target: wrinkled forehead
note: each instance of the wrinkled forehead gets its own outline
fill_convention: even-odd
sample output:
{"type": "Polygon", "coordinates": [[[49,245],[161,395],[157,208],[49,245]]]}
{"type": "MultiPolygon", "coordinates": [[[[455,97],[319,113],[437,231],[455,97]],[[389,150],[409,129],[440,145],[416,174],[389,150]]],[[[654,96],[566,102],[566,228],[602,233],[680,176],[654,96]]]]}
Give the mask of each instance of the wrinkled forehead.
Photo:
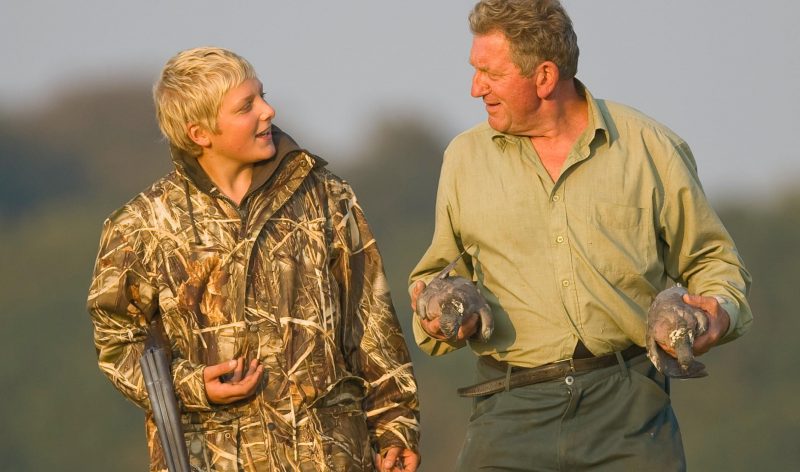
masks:
{"type": "Polygon", "coordinates": [[[469,63],[477,69],[482,70],[500,67],[511,62],[510,47],[509,43],[505,36],[499,32],[495,32],[489,34],[473,36],[472,46],[470,52],[469,63]]]}

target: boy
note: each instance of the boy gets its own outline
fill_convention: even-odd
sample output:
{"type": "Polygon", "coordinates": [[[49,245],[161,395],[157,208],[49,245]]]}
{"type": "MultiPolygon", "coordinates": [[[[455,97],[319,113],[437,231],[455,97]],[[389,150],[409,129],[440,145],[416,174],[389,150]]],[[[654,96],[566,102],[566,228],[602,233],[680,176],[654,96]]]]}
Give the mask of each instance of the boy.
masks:
{"type": "Polygon", "coordinates": [[[172,354],[171,369],[191,465],[202,470],[290,471],[373,470],[373,463],[382,470],[415,470],[418,463],[418,399],[410,358],[393,309],[378,249],[350,186],[325,168],[325,161],[305,151],[272,123],[275,112],[264,99],[262,86],[249,62],[232,52],[217,48],[198,48],[181,52],[169,60],[153,90],[159,127],[169,141],[175,169],[110,216],[105,223],[88,300],[100,368],[126,397],[145,409],[151,471],[166,469],[139,364],[150,320],[160,316],[172,354]]]}

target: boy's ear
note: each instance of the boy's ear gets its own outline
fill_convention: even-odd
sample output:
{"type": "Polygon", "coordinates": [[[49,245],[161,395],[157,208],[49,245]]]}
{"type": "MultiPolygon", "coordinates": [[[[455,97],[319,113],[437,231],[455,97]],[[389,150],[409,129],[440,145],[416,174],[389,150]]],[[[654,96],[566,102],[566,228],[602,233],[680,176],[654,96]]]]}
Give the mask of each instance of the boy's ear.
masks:
{"type": "Polygon", "coordinates": [[[196,144],[201,147],[206,148],[211,145],[211,140],[209,136],[210,133],[202,126],[198,124],[194,123],[189,123],[187,126],[187,133],[190,139],[196,144]]]}

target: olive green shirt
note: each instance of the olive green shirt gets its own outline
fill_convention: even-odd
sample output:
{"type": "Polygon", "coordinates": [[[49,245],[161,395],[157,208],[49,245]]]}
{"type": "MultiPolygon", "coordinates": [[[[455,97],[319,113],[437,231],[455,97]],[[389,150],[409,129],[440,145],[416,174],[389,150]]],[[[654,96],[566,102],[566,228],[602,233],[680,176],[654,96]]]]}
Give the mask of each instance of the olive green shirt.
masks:
{"type": "MultiPolygon", "coordinates": [[[[570,152],[555,183],[546,171],[529,138],[498,133],[485,122],[457,136],[445,151],[437,195],[435,232],[430,246],[412,273],[409,281],[429,280],[467,247],[467,252],[455,271],[475,281],[491,307],[495,322],[495,332],[487,343],[470,340],[469,345],[479,355],[493,355],[516,365],[531,367],[570,357],[579,339],[596,355],[644,344],[647,309],[657,293],[678,281],[692,293],[717,297],[730,316],[731,326],[723,341],[734,339],[747,331],[753,318],[746,299],[751,279],[727,231],[711,207],[698,180],[695,161],[687,144],[669,129],[630,107],[595,98],[578,83],[588,103],[588,125],[570,152]]],[[[437,341],[424,333],[415,315],[413,324],[416,342],[427,354],[440,355],[465,345],[437,341]]]]}

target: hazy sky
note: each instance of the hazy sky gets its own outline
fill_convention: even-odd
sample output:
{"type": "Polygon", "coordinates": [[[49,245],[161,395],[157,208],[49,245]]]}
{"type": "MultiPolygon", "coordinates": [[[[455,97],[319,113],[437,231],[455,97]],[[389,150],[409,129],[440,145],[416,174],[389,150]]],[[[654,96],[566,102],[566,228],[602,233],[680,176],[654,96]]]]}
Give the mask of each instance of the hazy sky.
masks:
{"type": "MultiPolygon", "coordinates": [[[[228,47],[248,58],[255,66],[277,111],[291,123],[291,133],[317,153],[344,155],[381,115],[392,114],[416,117],[450,136],[486,118],[480,102],[469,96],[471,70],[467,62],[471,37],[465,20],[474,0],[272,1],[141,0],[126,2],[102,0],[2,0],[0,7],[0,107],[8,114],[53,100],[64,87],[135,78],[145,83],[153,81],[164,62],[178,50],[203,45],[228,47]]],[[[573,18],[581,52],[578,76],[595,96],[629,104],[666,124],[687,140],[694,151],[703,181],[711,195],[767,195],[800,177],[800,154],[793,138],[800,133],[800,27],[800,2],[789,0],[565,0],[565,6],[573,18]]]]}

